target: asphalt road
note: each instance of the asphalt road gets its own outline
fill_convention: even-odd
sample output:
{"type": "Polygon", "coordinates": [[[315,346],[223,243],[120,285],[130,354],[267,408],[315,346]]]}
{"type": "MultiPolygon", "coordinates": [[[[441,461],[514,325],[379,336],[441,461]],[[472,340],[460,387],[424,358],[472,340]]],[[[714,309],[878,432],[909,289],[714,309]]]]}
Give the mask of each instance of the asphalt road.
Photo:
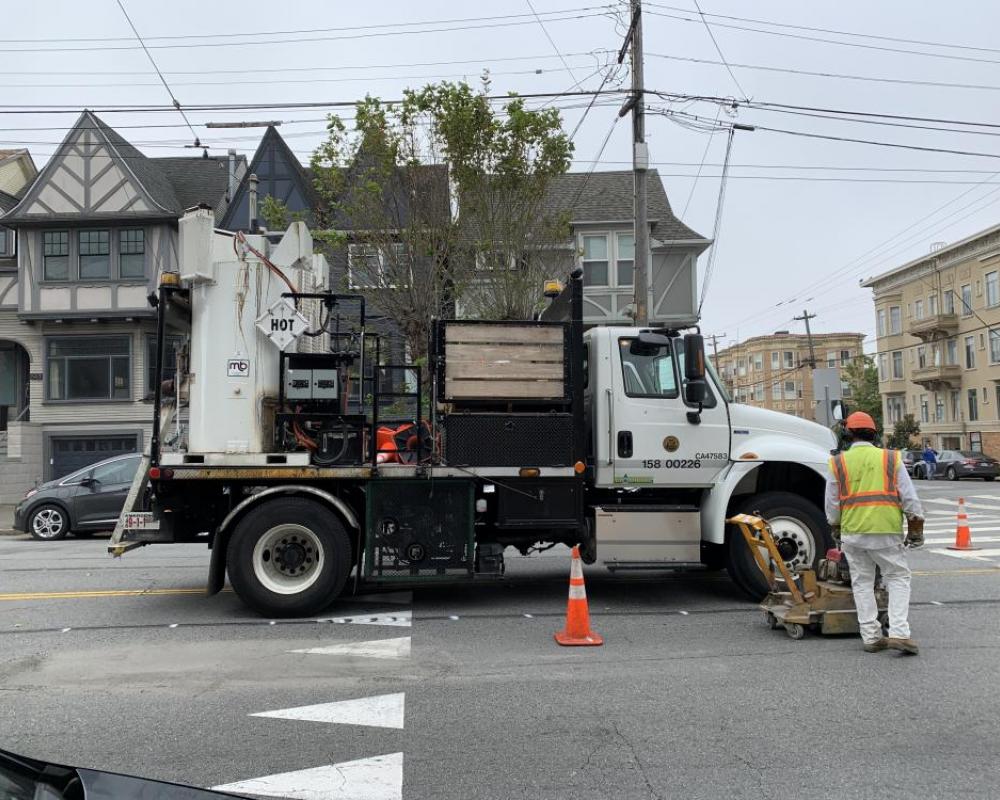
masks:
{"type": "Polygon", "coordinates": [[[565,552],[509,560],[507,582],[344,600],[320,620],[270,621],[253,616],[229,591],[207,600],[201,593],[209,556],[201,546],[149,547],[112,562],[101,539],[46,543],[0,536],[0,747],[40,758],[205,786],[237,784],[238,792],[275,791],[312,800],[343,798],[523,798],[1000,797],[995,781],[1000,701],[996,686],[1000,639],[1000,485],[938,482],[918,485],[929,515],[928,547],[911,555],[915,576],[911,621],[923,651],[918,658],[862,653],[857,638],[811,636],[799,642],[769,629],[723,574],[619,577],[588,567],[587,586],[594,626],[606,641],[601,648],[563,649],[552,641],[564,613],[568,568],[565,552]],[[955,497],[967,497],[974,542],[982,549],[959,556],[944,549],[954,532],[955,497]]]}

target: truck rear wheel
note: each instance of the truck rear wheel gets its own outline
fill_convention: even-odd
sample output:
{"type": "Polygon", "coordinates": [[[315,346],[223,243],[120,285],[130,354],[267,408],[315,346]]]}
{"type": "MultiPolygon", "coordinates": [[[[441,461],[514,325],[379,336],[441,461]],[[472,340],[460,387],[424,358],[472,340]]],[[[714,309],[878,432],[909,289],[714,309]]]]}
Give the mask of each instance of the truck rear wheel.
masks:
{"type": "MultiPolygon", "coordinates": [[[[785,492],[766,492],[749,498],[740,504],[737,513],[759,514],[770,523],[776,544],[790,570],[815,567],[832,543],[824,516],[819,508],[800,496],[785,492]]],[[[768,586],[763,574],[757,566],[744,539],[734,527],[728,531],[727,569],[732,579],[741,589],[756,601],[767,595],[768,586]]]]}
{"type": "Polygon", "coordinates": [[[279,617],[306,616],[317,613],[328,607],[344,587],[352,566],[350,541],[342,524],[335,514],[320,504],[304,498],[288,497],[269,501],[246,514],[238,524],[228,545],[227,560],[230,581],[238,596],[248,605],[262,615],[279,617]]]}

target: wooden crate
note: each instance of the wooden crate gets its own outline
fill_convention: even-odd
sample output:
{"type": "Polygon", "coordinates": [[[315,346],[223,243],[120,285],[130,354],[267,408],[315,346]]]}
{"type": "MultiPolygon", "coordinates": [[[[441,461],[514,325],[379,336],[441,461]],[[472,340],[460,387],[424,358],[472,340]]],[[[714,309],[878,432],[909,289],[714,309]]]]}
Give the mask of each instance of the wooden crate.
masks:
{"type": "Polygon", "coordinates": [[[566,328],[562,325],[528,323],[504,324],[448,322],[443,325],[443,344],[444,354],[443,389],[445,401],[477,400],[561,400],[566,398],[566,328]]]}

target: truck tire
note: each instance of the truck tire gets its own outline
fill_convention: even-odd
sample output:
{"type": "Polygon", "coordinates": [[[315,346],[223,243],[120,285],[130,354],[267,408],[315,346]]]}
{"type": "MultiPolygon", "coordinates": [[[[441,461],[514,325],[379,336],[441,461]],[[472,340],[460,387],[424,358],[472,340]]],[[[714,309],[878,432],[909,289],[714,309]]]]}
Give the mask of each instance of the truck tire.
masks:
{"type": "MultiPolygon", "coordinates": [[[[786,492],[767,492],[748,498],[739,504],[738,513],[756,514],[757,512],[771,524],[776,543],[790,568],[815,568],[827,549],[833,545],[824,515],[818,507],[800,496],[786,492]]],[[[738,529],[730,525],[727,535],[728,548],[727,569],[734,583],[754,600],[760,600],[768,593],[768,585],[738,529]]]]}
{"type": "Polygon", "coordinates": [[[240,520],[228,544],[227,565],[230,581],[237,595],[248,605],[262,615],[274,617],[308,616],[326,609],[343,589],[352,567],[351,544],[342,523],[332,511],[319,503],[301,497],[286,497],[269,501],[250,511],[240,520]]]}

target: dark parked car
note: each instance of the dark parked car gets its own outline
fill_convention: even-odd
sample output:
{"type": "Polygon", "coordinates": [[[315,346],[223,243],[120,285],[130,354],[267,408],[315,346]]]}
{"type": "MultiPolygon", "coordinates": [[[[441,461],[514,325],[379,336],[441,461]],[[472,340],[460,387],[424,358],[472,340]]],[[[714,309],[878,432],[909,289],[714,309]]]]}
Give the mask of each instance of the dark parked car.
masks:
{"type": "Polygon", "coordinates": [[[971,477],[981,478],[987,481],[993,481],[1000,473],[1000,462],[982,453],[970,451],[945,450],[938,454],[937,461],[936,475],[951,480],[958,480],[962,478],[971,477]]]}
{"type": "Polygon", "coordinates": [[[923,450],[908,449],[902,451],[904,466],[909,474],[915,478],[921,478],[925,476],[921,472],[921,468],[923,461],[923,450]]]}
{"type": "Polygon", "coordinates": [[[65,538],[66,534],[85,535],[93,532],[111,530],[117,521],[141,459],[140,454],[129,454],[112,458],[96,463],[62,478],[44,483],[29,491],[15,510],[14,527],[41,540],[55,540],[65,538]]]}

